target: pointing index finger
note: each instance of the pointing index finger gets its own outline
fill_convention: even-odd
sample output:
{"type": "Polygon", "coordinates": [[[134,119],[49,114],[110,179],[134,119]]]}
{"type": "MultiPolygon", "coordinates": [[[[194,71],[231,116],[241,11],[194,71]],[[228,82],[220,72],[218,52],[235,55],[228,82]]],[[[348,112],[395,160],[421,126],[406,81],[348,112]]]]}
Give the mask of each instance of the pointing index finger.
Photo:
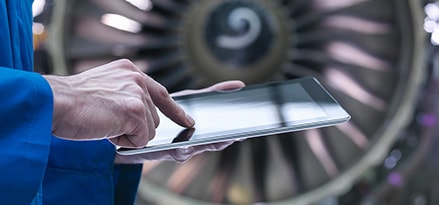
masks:
{"type": "Polygon", "coordinates": [[[158,83],[148,76],[147,77],[147,87],[152,100],[155,105],[162,113],[173,121],[180,125],[184,127],[193,127],[195,123],[193,119],[185,113],[185,112],[171,97],[165,87],[158,83]]]}

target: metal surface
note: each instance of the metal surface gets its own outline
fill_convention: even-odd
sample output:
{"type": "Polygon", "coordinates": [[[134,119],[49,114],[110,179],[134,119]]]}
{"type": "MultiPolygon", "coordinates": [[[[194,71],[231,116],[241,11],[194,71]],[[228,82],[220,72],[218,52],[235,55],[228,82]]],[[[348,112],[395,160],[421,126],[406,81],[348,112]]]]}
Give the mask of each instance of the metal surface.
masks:
{"type": "Polygon", "coordinates": [[[346,125],[275,136],[236,143],[222,152],[215,152],[199,155],[184,164],[168,162],[146,162],[139,192],[139,200],[160,204],[248,204],[260,202],[269,202],[275,204],[309,204],[330,195],[340,194],[348,190],[352,183],[370,167],[381,162],[412,115],[415,102],[425,75],[424,63],[424,39],[421,6],[416,0],[276,0],[226,0],[222,1],[196,0],[127,1],[121,0],[105,1],[101,0],[81,1],[57,1],[53,14],[49,46],[54,65],[54,72],[60,74],[71,74],[122,57],[131,59],[144,71],[166,86],[171,91],[201,87],[226,79],[241,79],[250,84],[274,80],[281,80],[306,76],[316,76],[352,115],[352,120],[346,125]]]}

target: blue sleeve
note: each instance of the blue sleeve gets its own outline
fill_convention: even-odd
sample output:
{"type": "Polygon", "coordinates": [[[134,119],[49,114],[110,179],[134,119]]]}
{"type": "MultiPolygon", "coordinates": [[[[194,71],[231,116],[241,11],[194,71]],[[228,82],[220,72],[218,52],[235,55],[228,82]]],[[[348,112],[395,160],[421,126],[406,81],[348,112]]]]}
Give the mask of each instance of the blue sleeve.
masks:
{"type": "Polygon", "coordinates": [[[70,141],[57,138],[53,138],[50,150],[49,162],[43,184],[43,204],[48,205],[56,204],[75,205],[79,204],[83,205],[90,204],[116,204],[125,205],[134,204],[134,202],[141,173],[142,165],[114,165],[115,147],[108,140],[90,141],[70,141]]]}
{"type": "Polygon", "coordinates": [[[43,77],[39,74],[0,67],[0,131],[0,175],[1,179],[0,188],[0,198],[3,204],[29,204],[36,196],[40,187],[46,167],[51,139],[51,127],[53,107],[53,97],[50,87],[43,77]]]}
{"type": "Polygon", "coordinates": [[[115,204],[132,204],[136,192],[141,170],[141,165],[114,165],[114,147],[107,140],[83,142],[62,140],[51,136],[53,104],[53,96],[49,85],[40,75],[19,70],[33,71],[32,24],[32,0],[0,0],[0,123],[0,196],[1,204],[31,204],[31,202],[47,204],[115,204]]]}
{"type": "Polygon", "coordinates": [[[134,202],[141,173],[142,165],[114,165],[115,148],[108,140],[92,141],[72,141],[56,138],[51,135],[51,130],[53,107],[53,96],[49,85],[41,75],[34,73],[0,67],[0,97],[1,101],[0,112],[0,152],[1,156],[0,163],[0,175],[1,179],[0,188],[0,197],[3,204],[30,204],[38,194],[42,194],[43,205],[58,204],[133,204],[134,202]],[[39,190],[42,184],[43,190],[39,190]]]}

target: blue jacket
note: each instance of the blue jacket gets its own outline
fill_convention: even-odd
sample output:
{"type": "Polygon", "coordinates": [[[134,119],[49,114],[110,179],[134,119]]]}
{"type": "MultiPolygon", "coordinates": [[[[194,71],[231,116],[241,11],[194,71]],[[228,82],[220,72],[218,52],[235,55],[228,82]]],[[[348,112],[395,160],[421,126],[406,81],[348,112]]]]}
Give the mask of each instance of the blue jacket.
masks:
{"type": "Polygon", "coordinates": [[[0,0],[0,164],[0,204],[133,204],[136,193],[141,171],[141,165],[114,165],[115,147],[106,140],[81,142],[62,140],[51,135],[51,129],[53,106],[53,98],[51,88],[41,75],[31,72],[33,70],[32,13],[31,8],[32,0],[0,0]]]}

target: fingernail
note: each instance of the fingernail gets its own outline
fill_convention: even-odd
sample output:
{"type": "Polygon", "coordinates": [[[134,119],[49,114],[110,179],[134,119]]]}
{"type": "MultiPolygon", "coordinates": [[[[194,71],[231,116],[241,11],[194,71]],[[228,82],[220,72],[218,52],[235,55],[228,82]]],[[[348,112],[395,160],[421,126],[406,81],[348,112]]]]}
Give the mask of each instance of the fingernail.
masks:
{"type": "Polygon", "coordinates": [[[187,114],[186,113],[186,117],[188,122],[190,126],[191,127],[195,125],[195,122],[193,118],[187,114]]]}

